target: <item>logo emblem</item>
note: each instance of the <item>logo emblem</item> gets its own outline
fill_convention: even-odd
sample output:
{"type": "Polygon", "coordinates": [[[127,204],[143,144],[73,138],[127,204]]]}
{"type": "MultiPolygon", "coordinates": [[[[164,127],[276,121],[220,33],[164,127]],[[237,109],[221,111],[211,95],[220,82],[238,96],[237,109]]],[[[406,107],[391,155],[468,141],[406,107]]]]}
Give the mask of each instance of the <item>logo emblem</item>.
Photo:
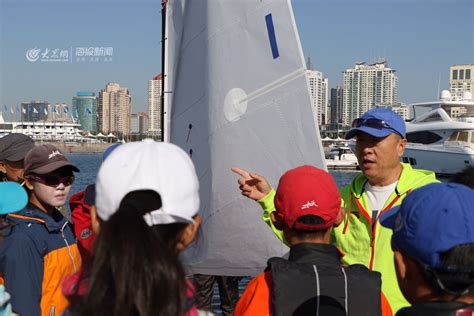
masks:
{"type": "Polygon", "coordinates": [[[40,53],[41,49],[35,47],[34,49],[31,49],[26,52],[26,56],[27,60],[31,62],[35,62],[39,59],[40,55],[40,53]]]}
{"type": "Polygon", "coordinates": [[[302,205],[301,209],[304,210],[302,209],[307,209],[311,207],[319,207],[317,203],[313,200],[312,201],[308,201],[308,202],[302,205]]]}
{"type": "Polygon", "coordinates": [[[50,159],[54,158],[54,157],[59,155],[62,156],[62,154],[57,150],[53,151],[50,155],[49,153],[48,159],[50,159]]]}
{"type": "Polygon", "coordinates": [[[92,235],[92,231],[90,229],[86,228],[81,231],[80,238],[83,240],[88,238],[92,235]]]}

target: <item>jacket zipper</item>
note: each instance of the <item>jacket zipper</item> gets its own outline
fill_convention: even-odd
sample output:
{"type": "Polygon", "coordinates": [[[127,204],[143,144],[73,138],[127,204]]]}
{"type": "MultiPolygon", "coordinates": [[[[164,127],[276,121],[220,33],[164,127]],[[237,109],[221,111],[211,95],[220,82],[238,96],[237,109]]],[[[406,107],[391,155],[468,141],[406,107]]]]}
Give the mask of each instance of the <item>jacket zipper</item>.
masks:
{"type": "Polygon", "coordinates": [[[376,231],[378,220],[382,214],[386,212],[388,209],[392,208],[395,203],[400,199],[401,195],[396,194],[398,195],[381,211],[379,213],[374,222],[372,218],[370,218],[367,212],[363,207],[357,197],[354,197],[356,204],[361,212],[366,218],[369,222],[371,229],[371,242],[370,240],[371,254],[369,264],[369,269],[372,270],[373,268],[373,264],[375,253],[375,245],[376,231]]]}
{"type": "Polygon", "coordinates": [[[60,231],[61,233],[61,235],[66,244],[71,261],[73,266],[74,272],[78,272],[77,271],[73,256],[72,255],[70,247],[64,234],[64,230],[68,223],[67,220],[62,227],[60,231]]]}

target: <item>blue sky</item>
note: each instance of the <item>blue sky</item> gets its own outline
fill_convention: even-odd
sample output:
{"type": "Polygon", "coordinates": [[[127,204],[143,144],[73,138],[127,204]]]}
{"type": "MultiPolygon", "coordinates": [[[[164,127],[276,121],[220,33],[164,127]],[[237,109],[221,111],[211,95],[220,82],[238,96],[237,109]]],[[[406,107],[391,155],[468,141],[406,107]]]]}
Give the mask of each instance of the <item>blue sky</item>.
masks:
{"type": "MultiPolygon", "coordinates": [[[[29,100],[46,100],[52,103],[64,102],[71,104],[72,96],[78,91],[98,92],[109,82],[117,82],[130,89],[133,102],[133,112],[145,111],[147,106],[147,81],[161,71],[161,17],[160,0],[0,0],[1,67],[0,72],[0,105],[16,105],[29,100]],[[74,50],[68,54],[73,63],[45,62],[29,62],[24,55],[32,48],[74,50]],[[75,47],[113,47],[112,61],[76,61],[75,47]]],[[[474,0],[293,0],[293,6],[305,55],[310,56],[314,68],[323,72],[332,87],[342,83],[342,71],[360,61],[371,62],[384,56],[399,77],[398,100],[406,103],[434,100],[437,96],[439,77],[442,89],[448,88],[449,65],[474,62],[474,0]]]]}

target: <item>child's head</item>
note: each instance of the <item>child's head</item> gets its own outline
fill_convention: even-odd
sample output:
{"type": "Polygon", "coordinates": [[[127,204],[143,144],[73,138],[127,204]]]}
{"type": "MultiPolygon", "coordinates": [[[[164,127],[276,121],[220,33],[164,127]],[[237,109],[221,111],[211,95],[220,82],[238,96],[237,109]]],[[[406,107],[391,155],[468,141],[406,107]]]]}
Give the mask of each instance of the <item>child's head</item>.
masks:
{"type": "Polygon", "coordinates": [[[5,215],[17,212],[21,210],[26,206],[28,199],[27,194],[24,188],[17,183],[13,182],[0,182],[0,242],[2,239],[2,237],[5,231],[7,231],[12,227],[12,223],[10,223],[5,215]]]}
{"type": "MultiPolygon", "coordinates": [[[[193,163],[187,154],[181,149],[175,145],[167,143],[160,143],[149,140],[131,143],[119,147],[105,160],[99,171],[96,187],[96,206],[98,218],[106,222],[119,211],[123,210],[124,206],[133,206],[136,210],[136,215],[150,227],[158,225],[181,224],[197,228],[199,219],[198,215],[199,203],[199,184],[193,163]],[[139,202],[134,201],[133,197],[138,195],[151,200],[139,209],[134,206],[140,206],[139,202]],[[154,207],[149,207],[152,199],[154,207]]],[[[98,221],[95,223],[96,230],[98,221]]]]}
{"type": "Polygon", "coordinates": [[[25,158],[25,164],[24,175],[26,182],[26,186],[30,193],[30,202],[34,204],[44,211],[48,211],[52,208],[58,207],[64,205],[74,180],[74,172],[79,172],[79,169],[69,161],[63,153],[53,145],[46,144],[33,147],[28,153],[25,158]]]}
{"type": "Polygon", "coordinates": [[[18,133],[12,133],[0,138],[0,182],[4,179],[9,181],[22,182],[23,177],[24,159],[29,150],[34,147],[34,141],[28,136],[18,133]]]}
{"type": "Polygon", "coordinates": [[[286,240],[291,244],[301,242],[321,242],[329,240],[329,232],[331,227],[339,225],[342,220],[343,214],[339,192],[336,184],[331,175],[323,170],[310,166],[301,166],[294,169],[287,171],[280,179],[275,198],[275,204],[276,212],[273,213],[272,219],[276,227],[284,231],[286,240]]]}

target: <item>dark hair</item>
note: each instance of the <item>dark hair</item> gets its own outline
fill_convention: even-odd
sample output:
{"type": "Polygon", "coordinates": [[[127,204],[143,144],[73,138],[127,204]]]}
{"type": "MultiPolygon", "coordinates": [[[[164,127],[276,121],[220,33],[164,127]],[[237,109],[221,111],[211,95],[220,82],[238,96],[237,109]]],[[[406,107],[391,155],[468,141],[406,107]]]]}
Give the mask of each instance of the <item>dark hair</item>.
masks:
{"type": "Polygon", "coordinates": [[[162,203],[159,194],[153,191],[146,190],[132,192],[125,196],[120,205],[119,210],[106,221],[101,223],[101,230],[95,242],[94,253],[88,290],[77,310],[79,315],[135,315],[140,316],[163,315],[183,315],[186,310],[186,285],[184,272],[176,250],[176,245],[186,224],[173,224],[148,226],[143,218],[146,213],[160,208],[162,203]]]}
{"type": "MultiPolygon", "coordinates": [[[[298,238],[304,239],[317,238],[323,238],[326,233],[328,229],[320,230],[304,230],[292,228],[295,234],[298,238]]],[[[321,217],[314,215],[306,215],[299,217],[295,222],[310,225],[316,225],[321,224],[325,222],[321,217]]]]}
{"type": "Polygon", "coordinates": [[[474,167],[470,166],[468,166],[460,172],[455,174],[450,180],[450,182],[452,182],[462,184],[474,189],[474,167]]]}
{"type": "Polygon", "coordinates": [[[441,255],[441,261],[442,265],[441,269],[424,269],[425,278],[432,284],[432,286],[440,292],[445,292],[456,295],[463,295],[474,290],[474,244],[462,244],[454,247],[441,255]]]}

